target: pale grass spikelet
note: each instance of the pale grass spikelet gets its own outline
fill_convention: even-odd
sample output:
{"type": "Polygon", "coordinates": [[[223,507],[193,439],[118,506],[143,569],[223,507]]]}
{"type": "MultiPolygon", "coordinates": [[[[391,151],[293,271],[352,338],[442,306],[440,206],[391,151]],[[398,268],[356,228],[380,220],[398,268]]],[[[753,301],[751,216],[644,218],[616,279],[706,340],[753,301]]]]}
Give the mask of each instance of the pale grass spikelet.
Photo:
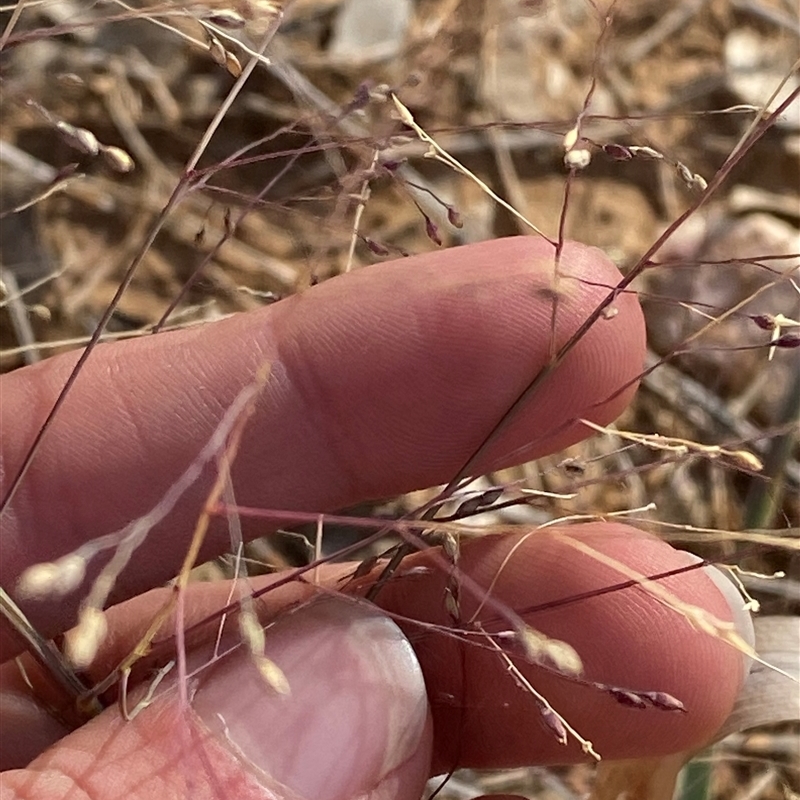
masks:
{"type": "Polygon", "coordinates": [[[734,583],[741,597],[743,610],[757,615],[761,610],[761,603],[751,595],[742,581],[740,574],[745,574],[744,571],[738,570],[737,565],[728,566],[722,564],[723,568],[727,566],[727,572],[728,576],[734,583]]]}
{"type": "MultiPolygon", "coordinates": [[[[408,108],[398,99],[396,95],[392,94],[391,96],[395,106],[399,119],[408,126],[413,127],[415,124],[414,118],[408,108]]],[[[435,151],[431,146],[428,152],[433,151],[431,154],[435,156],[435,151]]]]}
{"type": "Polygon", "coordinates": [[[737,450],[735,451],[731,451],[730,457],[735,461],[747,469],[757,472],[763,471],[763,464],[759,458],[749,451],[741,450],[737,450]]]}
{"type": "Polygon", "coordinates": [[[719,566],[727,571],[729,577],[735,584],[742,598],[743,603],[742,608],[746,611],[757,614],[761,611],[761,603],[751,595],[742,580],[740,576],[745,575],[763,580],[769,580],[785,578],[785,571],[777,571],[771,574],[762,573],[741,569],[737,564],[720,564],[719,566]]]}
{"type": "Polygon", "coordinates": [[[578,136],[579,134],[577,125],[565,134],[562,144],[564,149],[567,153],[573,149],[578,140],[578,136]]]}
{"type": "Polygon", "coordinates": [[[91,155],[97,155],[100,148],[100,144],[94,134],[84,128],[72,128],[72,137],[91,155]]]}
{"type": "Polygon", "coordinates": [[[458,561],[460,553],[460,543],[456,536],[449,532],[445,532],[442,538],[442,549],[448,559],[454,563],[458,561]]]}
{"type": "Polygon", "coordinates": [[[689,189],[694,189],[705,190],[707,187],[707,183],[704,178],[696,173],[693,173],[687,166],[680,162],[676,162],[675,167],[677,173],[680,178],[689,189]]]}
{"type": "Polygon", "coordinates": [[[28,310],[31,314],[44,322],[48,323],[52,321],[52,312],[47,306],[38,303],[28,306],[28,310]]]}
{"type": "Polygon", "coordinates": [[[64,121],[57,121],[55,124],[56,129],[64,135],[70,142],[73,146],[89,155],[96,156],[100,151],[100,144],[95,135],[86,129],[76,127],[64,121]]]}
{"type": "Polygon", "coordinates": [[[265,682],[275,691],[283,695],[290,695],[290,686],[288,680],[280,667],[264,654],[265,642],[265,632],[254,611],[248,608],[244,608],[239,617],[239,630],[245,644],[248,648],[255,665],[265,682]]]}
{"type": "Polygon", "coordinates": [[[591,163],[591,153],[588,149],[582,148],[577,148],[567,152],[564,157],[564,164],[570,169],[574,169],[579,170],[584,169],[591,163]]]}
{"type": "Polygon", "coordinates": [[[564,159],[564,163],[566,167],[572,170],[581,170],[587,167],[591,161],[591,151],[584,146],[576,147],[579,141],[579,127],[577,123],[564,137],[562,143],[565,152],[564,159]]]}
{"type": "Polygon", "coordinates": [[[239,30],[246,26],[246,21],[240,13],[232,9],[216,9],[207,11],[203,18],[208,22],[221,28],[229,30],[239,30]]]}
{"type": "Polygon", "coordinates": [[[57,565],[52,562],[42,562],[31,566],[24,571],[17,582],[17,594],[22,598],[32,598],[39,599],[48,596],[57,580],[57,565]]]}
{"type": "Polygon", "coordinates": [[[135,163],[129,154],[121,148],[114,146],[103,146],[101,152],[109,166],[117,172],[124,173],[130,172],[135,168],[135,163]]]}
{"type": "Polygon", "coordinates": [[[33,565],[23,572],[18,582],[17,589],[19,595],[24,598],[39,599],[47,597],[61,597],[72,591],[79,586],[85,575],[86,561],[83,557],[76,554],[70,554],[54,562],[44,562],[33,565]]]}
{"type": "Polygon", "coordinates": [[[659,450],[682,456],[692,452],[701,454],[710,459],[716,459],[722,457],[730,459],[741,467],[758,472],[763,469],[763,464],[754,454],[743,450],[730,450],[717,445],[709,445],[673,437],[662,436],[658,434],[641,434],[628,431],[610,430],[585,419],[580,419],[581,423],[600,433],[612,434],[627,440],[659,450]]]}
{"type": "Polygon", "coordinates": [[[627,149],[635,156],[655,160],[664,160],[664,155],[651,147],[645,146],[631,146],[627,149]]]}
{"type": "Polygon", "coordinates": [[[283,671],[270,659],[263,655],[254,656],[255,664],[261,675],[270,687],[281,695],[288,696],[291,692],[289,683],[283,671]]]}
{"type": "Polygon", "coordinates": [[[229,74],[236,78],[240,76],[242,72],[242,66],[237,56],[229,51],[225,51],[225,66],[229,74]]]}
{"type": "Polygon", "coordinates": [[[610,320],[615,318],[619,313],[619,308],[615,306],[608,306],[603,310],[602,314],[602,318],[606,320],[610,320]]]}
{"type": "Polygon", "coordinates": [[[265,637],[264,630],[256,615],[250,610],[244,609],[239,617],[239,628],[241,636],[251,653],[258,656],[263,655],[265,644],[265,637]]]}
{"type": "Polygon", "coordinates": [[[58,569],[57,593],[61,595],[69,593],[80,585],[85,575],[86,567],[86,561],[83,557],[76,554],[69,554],[56,561],[55,564],[58,569]]]}
{"type": "Polygon", "coordinates": [[[545,659],[549,660],[562,672],[575,675],[580,674],[583,669],[582,661],[576,650],[566,642],[548,637],[532,628],[525,626],[517,630],[518,638],[528,656],[534,661],[539,662],[545,659]]]}
{"type": "Polygon", "coordinates": [[[692,173],[687,166],[680,162],[677,162],[675,166],[676,167],[676,171],[681,180],[689,187],[691,187],[693,182],[692,179],[692,173]]]}
{"type": "Polygon", "coordinates": [[[81,89],[85,86],[85,82],[83,78],[77,74],[72,72],[62,72],[56,76],[57,83],[62,87],[68,89],[81,89]]]}
{"type": "Polygon", "coordinates": [[[207,40],[206,44],[209,54],[214,62],[219,65],[224,67],[233,78],[238,78],[242,73],[242,66],[238,57],[224,46],[222,42],[206,27],[207,40]]]}
{"type": "Polygon", "coordinates": [[[226,66],[226,60],[227,52],[220,40],[213,36],[209,35],[208,42],[208,52],[214,62],[221,66],[226,66]]]}
{"type": "Polygon", "coordinates": [[[104,614],[101,609],[92,606],[88,606],[81,609],[77,626],[65,635],[65,652],[68,659],[73,666],[80,669],[88,667],[96,656],[99,646],[107,634],[107,622],[104,614]]]}
{"type": "Polygon", "coordinates": [[[369,99],[374,102],[379,103],[386,103],[391,93],[391,87],[385,83],[379,83],[369,88],[369,99]]]}

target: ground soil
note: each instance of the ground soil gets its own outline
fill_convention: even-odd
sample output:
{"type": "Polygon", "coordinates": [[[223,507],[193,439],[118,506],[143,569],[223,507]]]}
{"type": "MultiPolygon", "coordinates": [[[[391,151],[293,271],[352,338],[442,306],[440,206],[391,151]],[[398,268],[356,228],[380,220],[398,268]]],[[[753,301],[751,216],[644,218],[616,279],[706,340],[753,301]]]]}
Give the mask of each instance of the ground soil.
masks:
{"type": "MultiPolygon", "coordinates": [[[[142,335],[169,310],[169,325],[187,325],[258,307],[348,270],[394,257],[529,231],[474,182],[423,155],[427,148],[399,123],[385,94],[390,87],[441,146],[548,235],[556,235],[565,199],[564,137],[581,118],[579,147],[590,151],[592,161],[573,176],[565,235],[600,247],[626,272],[704,191],[783,78],[796,88],[799,25],[793,4],[779,0],[688,0],[671,4],[653,0],[619,3],[603,14],[582,0],[556,2],[417,0],[388,34],[368,9],[348,28],[345,0],[297,0],[285,4],[283,22],[268,51],[273,65],[257,67],[207,147],[194,174],[209,181],[186,196],[148,249],[106,328],[111,337],[142,335]],[[447,205],[457,210],[463,226],[448,224],[447,205]]],[[[754,452],[768,464],[762,476],[726,458],[669,454],[606,436],[486,480],[527,480],[533,488],[561,491],[580,486],[578,498],[540,507],[536,519],[575,513],[595,514],[656,504],[640,521],[704,555],[767,573],[784,569],[789,583],[751,582],[766,614],[800,613],[800,568],[794,547],[753,548],[746,537],[720,541],[688,535],[686,526],[733,531],[768,529],[795,541],[800,521],[800,463],[795,429],[800,393],[798,350],[778,349],[770,361],[768,316],[800,319],[800,202],[800,113],[796,102],[746,155],[704,205],[671,235],[635,283],[647,315],[651,372],[617,428],[754,452]]],[[[199,7],[145,4],[127,12],[122,4],[58,0],[24,7],[0,54],[1,252],[5,300],[0,311],[0,367],[6,372],[85,343],[228,91],[251,45],[265,35],[273,19],[269,4],[251,0],[199,7]]],[[[760,797],[769,800],[798,796],[800,778],[778,748],[756,759],[743,738],[737,751],[715,750],[708,798],[760,797]],[[760,794],[743,793],[771,769],[775,773],[760,794]]],[[[587,769],[459,776],[472,790],[517,791],[539,798],[578,797],[590,784],[587,769]]],[[[253,551],[279,565],[300,557],[289,549],[263,543],[253,551]]],[[[411,508],[424,493],[358,512],[396,514],[411,508]]],[[[786,728],[760,732],[782,742],[786,728]]],[[[5,7],[0,19],[8,24],[14,7],[5,7]]]]}

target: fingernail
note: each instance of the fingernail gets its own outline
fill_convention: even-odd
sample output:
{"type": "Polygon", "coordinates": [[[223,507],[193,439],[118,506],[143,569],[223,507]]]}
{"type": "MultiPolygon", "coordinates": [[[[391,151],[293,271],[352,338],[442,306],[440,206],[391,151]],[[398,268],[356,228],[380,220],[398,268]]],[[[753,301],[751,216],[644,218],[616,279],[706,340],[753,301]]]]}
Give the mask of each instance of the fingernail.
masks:
{"type": "MultiPolygon", "coordinates": [[[[704,573],[711,579],[726,600],[731,611],[732,620],[738,633],[746,643],[752,647],[755,647],[755,633],[753,621],[750,613],[745,607],[745,601],[741,593],[727,572],[712,565],[703,568],[704,573]]],[[[742,680],[748,676],[752,663],[752,659],[742,653],[742,680]]],[[[697,563],[704,560],[694,554],[687,553],[693,562],[697,563]]]]}
{"type": "Polygon", "coordinates": [[[430,748],[430,729],[425,685],[417,659],[407,639],[391,619],[366,606],[336,598],[324,598],[285,615],[266,629],[265,655],[283,672],[290,690],[284,695],[272,688],[255,666],[253,655],[243,646],[205,671],[192,702],[195,712],[221,743],[300,797],[318,800],[346,800],[369,792],[407,761],[419,762],[420,791],[425,782],[429,755],[420,756],[420,748],[430,748]]]}

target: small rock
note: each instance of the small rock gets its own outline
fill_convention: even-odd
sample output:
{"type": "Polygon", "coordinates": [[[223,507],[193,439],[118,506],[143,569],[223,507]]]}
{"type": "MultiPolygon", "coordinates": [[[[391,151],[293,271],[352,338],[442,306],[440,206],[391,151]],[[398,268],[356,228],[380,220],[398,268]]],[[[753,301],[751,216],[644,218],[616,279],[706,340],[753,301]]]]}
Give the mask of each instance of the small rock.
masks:
{"type": "Polygon", "coordinates": [[[360,62],[393,57],[401,49],[412,11],[411,0],[346,0],[340,9],[336,18],[329,53],[333,58],[360,62]]]}

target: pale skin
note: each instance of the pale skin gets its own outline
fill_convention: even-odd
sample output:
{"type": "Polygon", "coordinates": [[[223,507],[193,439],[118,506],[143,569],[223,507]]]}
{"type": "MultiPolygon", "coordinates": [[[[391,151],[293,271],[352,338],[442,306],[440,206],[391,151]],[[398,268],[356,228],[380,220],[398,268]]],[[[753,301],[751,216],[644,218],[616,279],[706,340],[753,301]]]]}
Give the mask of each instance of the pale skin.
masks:
{"type": "MultiPolygon", "coordinates": [[[[148,510],[202,447],[234,397],[265,362],[272,372],[247,428],[233,477],[240,506],[321,512],[450,480],[550,356],[619,279],[619,274],[599,252],[572,245],[565,252],[554,341],[552,337],[552,249],[539,239],[516,238],[375,266],[323,284],[269,308],[200,329],[101,347],[93,355],[2,522],[1,584],[11,588],[26,566],[63,555],[87,539],[108,533],[148,510]]],[[[299,586],[263,596],[262,619],[280,619],[275,647],[287,636],[293,697],[311,697],[312,710],[289,704],[271,723],[271,695],[225,717],[227,727],[207,731],[224,696],[201,687],[188,710],[171,689],[130,723],[113,707],[79,730],[67,732],[31,698],[13,662],[19,643],[2,627],[2,798],[111,798],[124,785],[126,797],[139,799],[192,797],[302,797],[315,768],[327,770],[314,797],[417,798],[424,779],[456,766],[493,767],[584,759],[575,741],[564,748],[541,724],[535,703],[521,691],[496,653],[468,646],[407,620],[452,625],[442,599],[447,577],[431,564],[431,553],[417,553],[402,566],[422,568],[387,584],[377,605],[399,617],[417,660],[394,627],[376,623],[397,650],[385,690],[373,681],[376,655],[338,617],[282,615],[310,593],[299,586]],[[338,766],[309,757],[298,771],[285,765],[286,741],[300,741],[335,689],[370,709],[352,720],[337,712],[339,728],[325,743],[347,735],[361,756],[337,787],[331,779],[338,766]],[[242,760],[227,743],[226,730],[236,723],[262,731],[257,741],[272,741],[264,758],[256,751],[242,760]],[[399,743],[387,725],[413,732],[399,743]],[[210,768],[215,785],[198,780],[210,768]]],[[[463,544],[458,567],[533,626],[576,647],[589,679],[627,688],[668,692],[686,704],[687,714],[625,708],[602,692],[523,666],[532,684],[608,759],[681,752],[706,743],[728,715],[743,680],[741,655],[696,629],[638,587],[543,611],[542,605],[619,583],[621,577],[553,532],[529,537],[505,560],[524,533],[502,534],[463,544]]],[[[596,325],[546,384],[470,469],[476,474],[560,450],[588,434],[577,418],[610,423],[631,400],[644,356],[644,327],[636,297],[627,294],[614,302],[619,312],[596,325]]],[[[134,644],[164,593],[148,592],[175,574],[214,474],[209,471],[152,535],[115,587],[108,637],[91,672],[98,678],[134,644]]],[[[2,480],[5,488],[75,359],[66,355],[2,378],[2,480]]],[[[579,540],[647,575],[687,565],[687,555],[621,524],[602,522],[571,531],[579,540]]],[[[699,569],[664,581],[671,592],[725,620],[731,611],[714,583],[699,569]]],[[[52,637],[74,625],[79,594],[56,603],[30,603],[25,609],[42,633],[52,637]]],[[[184,612],[190,625],[225,604],[228,586],[191,586],[184,612]]],[[[221,520],[210,531],[203,558],[227,549],[227,529],[221,520]]],[[[320,572],[323,585],[332,590],[352,567],[338,565],[320,572]]],[[[466,592],[460,612],[468,619],[481,601],[466,592]]],[[[355,611],[371,631],[375,613],[355,611]]],[[[245,536],[264,530],[245,518],[245,536]]],[[[486,608],[480,617],[488,627],[498,618],[486,608]]]]}

